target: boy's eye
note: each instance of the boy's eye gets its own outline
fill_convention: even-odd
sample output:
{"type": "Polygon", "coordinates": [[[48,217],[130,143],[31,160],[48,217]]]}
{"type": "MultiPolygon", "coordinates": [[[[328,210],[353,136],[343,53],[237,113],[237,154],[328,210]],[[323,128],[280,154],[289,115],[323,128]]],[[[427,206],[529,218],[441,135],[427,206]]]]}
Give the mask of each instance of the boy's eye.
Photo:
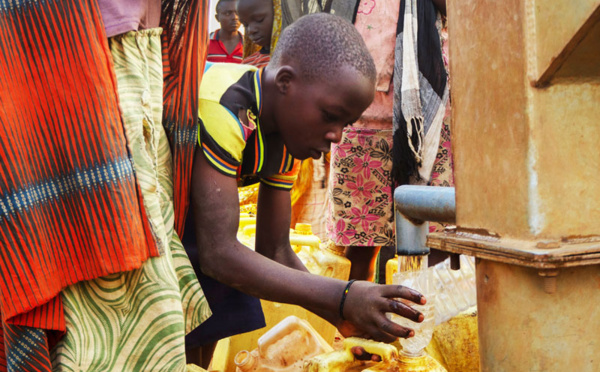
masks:
{"type": "Polygon", "coordinates": [[[333,122],[337,121],[337,117],[334,115],[326,111],[322,111],[322,113],[324,121],[329,122],[333,122]]]}

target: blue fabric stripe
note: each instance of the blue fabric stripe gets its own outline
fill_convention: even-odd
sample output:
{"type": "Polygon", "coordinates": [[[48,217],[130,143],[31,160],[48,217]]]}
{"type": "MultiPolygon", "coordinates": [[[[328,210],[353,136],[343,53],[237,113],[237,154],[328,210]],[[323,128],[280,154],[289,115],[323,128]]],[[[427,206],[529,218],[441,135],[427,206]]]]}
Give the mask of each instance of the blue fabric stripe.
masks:
{"type": "Polygon", "coordinates": [[[227,163],[213,155],[211,152],[206,150],[203,145],[203,151],[205,155],[206,156],[214,162],[226,169],[229,170],[235,175],[237,174],[237,168],[232,166],[231,164],[227,163]]]}
{"type": "Polygon", "coordinates": [[[0,197],[0,222],[4,219],[10,220],[12,216],[23,211],[48,202],[53,201],[70,194],[79,193],[83,190],[89,190],[130,177],[133,173],[132,161],[128,158],[124,158],[112,163],[104,164],[88,169],[74,169],[72,173],[56,178],[48,180],[43,183],[31,185],[15,192],[0,197]]]}

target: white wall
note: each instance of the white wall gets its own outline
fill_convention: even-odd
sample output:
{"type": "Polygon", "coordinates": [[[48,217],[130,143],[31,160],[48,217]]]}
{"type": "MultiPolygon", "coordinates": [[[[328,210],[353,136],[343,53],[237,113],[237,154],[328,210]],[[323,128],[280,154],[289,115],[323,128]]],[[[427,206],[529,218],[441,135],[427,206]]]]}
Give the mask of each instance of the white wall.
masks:
{"type": "Polygon", "coordinates": [[[218,0],[210,0],[209,3],[209,8],[210,6],[208,18],[209,16],[209,32],[211,32],[219,28],[219,24],[215,18],[216,11],[215,7],[218,0]]]}

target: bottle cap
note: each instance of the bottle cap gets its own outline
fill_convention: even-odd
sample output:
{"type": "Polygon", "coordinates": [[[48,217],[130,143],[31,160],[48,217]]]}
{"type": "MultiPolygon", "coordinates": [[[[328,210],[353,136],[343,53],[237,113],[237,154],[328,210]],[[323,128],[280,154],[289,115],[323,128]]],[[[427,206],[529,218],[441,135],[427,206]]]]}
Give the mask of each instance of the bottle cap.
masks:
{"type": "Polygon", "coordinates": [[[303,223],[296,223],[295,228],[295,233],[301,235],[312,235],[312,228],[311,224],[303,223]]]}

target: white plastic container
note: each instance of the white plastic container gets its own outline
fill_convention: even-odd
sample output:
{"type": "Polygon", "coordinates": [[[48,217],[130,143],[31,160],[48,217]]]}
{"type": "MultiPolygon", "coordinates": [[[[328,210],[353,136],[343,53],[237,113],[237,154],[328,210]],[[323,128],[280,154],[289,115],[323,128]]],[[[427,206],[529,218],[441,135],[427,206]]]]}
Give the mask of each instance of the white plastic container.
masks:
{"type": "Polygon", "coordinates": [[[258,348],[250,352],[244,349],[237,354],[234,359],[238,372],[283,372],[302,371],[304,362],[317,355],[333,351],[332,347],[317,333],[308,322],[295,316],[289,316],[273,327],[258,340],[258,348]]]}

